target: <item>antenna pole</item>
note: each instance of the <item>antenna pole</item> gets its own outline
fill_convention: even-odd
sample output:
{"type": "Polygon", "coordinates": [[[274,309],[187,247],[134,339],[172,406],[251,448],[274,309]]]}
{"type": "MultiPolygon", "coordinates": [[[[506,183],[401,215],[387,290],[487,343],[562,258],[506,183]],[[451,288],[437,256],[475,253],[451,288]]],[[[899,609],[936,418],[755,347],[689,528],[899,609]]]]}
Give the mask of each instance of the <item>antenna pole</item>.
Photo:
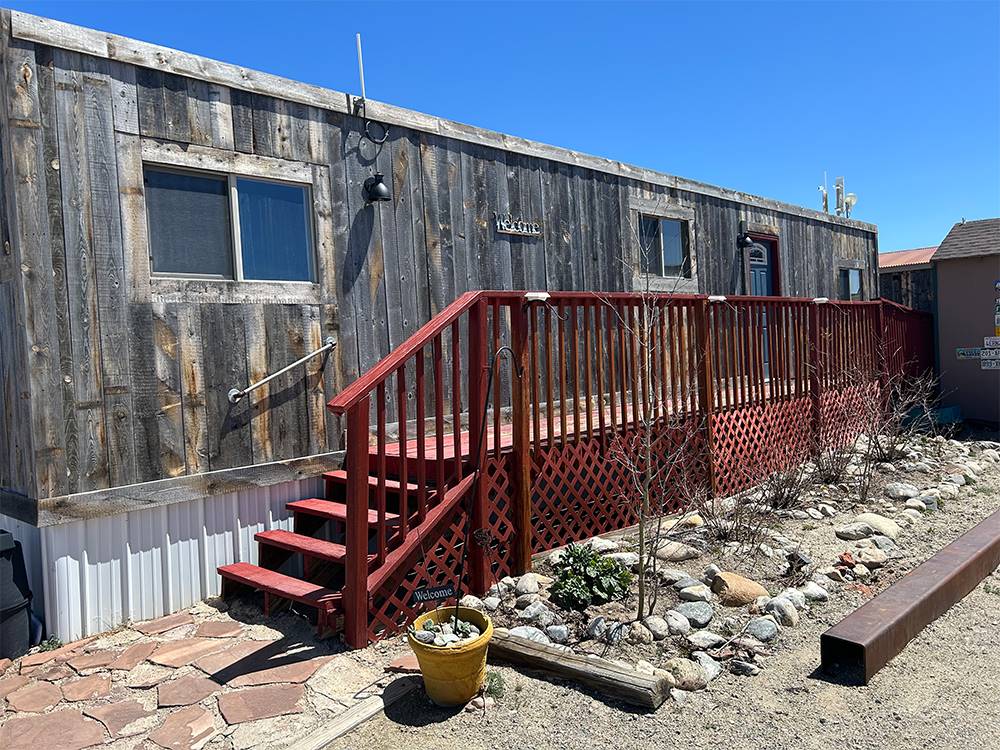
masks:
{"type": "Polygon", "coordinates": [[[364,71],[363,64],[362,49],[361,34],[357,32],[356,36],[357,54],[359,70],[361,90],[361,99],[366,100],[364,71]]]}

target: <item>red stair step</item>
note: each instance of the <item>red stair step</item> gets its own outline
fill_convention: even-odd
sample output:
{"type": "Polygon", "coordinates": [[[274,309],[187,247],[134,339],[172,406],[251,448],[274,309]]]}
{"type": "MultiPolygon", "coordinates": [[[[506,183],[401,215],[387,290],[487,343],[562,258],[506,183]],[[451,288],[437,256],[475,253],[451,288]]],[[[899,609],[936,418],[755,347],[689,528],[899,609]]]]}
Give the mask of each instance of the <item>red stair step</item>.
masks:
{"type": "MultiPolygon", "coordinates": [[[[348,474],[346,470],[337,470],[335,471],[325,472],[323,476],[325,480],[336,483],[346,485],[348,480],[348,474]]],[[[386,490],[390,492],[398,492],[401,487],[401,483],[397,480],[386,478],[385,483],[386,490]]],[[[377,488],[378,484],[378,478],[374,476],[368,476],[368,483],[370,488],[377,488]]],[[[418,490],[418,485],[408,482],[406,486],[408,491],[414,493],[418,490]]]]}
{"type": "MultiPolygon", "coordinates": [[[[348,509],[346,504],[317,498],[286,502],[286,508],[293,513],[300,513],[343,522],[347,520],[348,509]]],[[[378,521],[378,510],[368,509],[368,525],[376,525],[378,521]]],[[[388,525],[398,524],[398,514],[386,512],[385,517],[388,525]]]]}
{"type": "Polygon", "coordinates": [[[326,541],[288,531],[279,529],[255,533],[255,538],[259,543],[276,547],[326,561],[337,563],[343,563],[347,553],[345,545],[326,541]]]}
{"type": "Polygon", "coordinates": [[[239,562],[219,567],[217,572],[223,577],[244,585],[329,612],[339,607],[342,599],[341,593],[309,582],[292,577],[245,562],[239,562]]]}

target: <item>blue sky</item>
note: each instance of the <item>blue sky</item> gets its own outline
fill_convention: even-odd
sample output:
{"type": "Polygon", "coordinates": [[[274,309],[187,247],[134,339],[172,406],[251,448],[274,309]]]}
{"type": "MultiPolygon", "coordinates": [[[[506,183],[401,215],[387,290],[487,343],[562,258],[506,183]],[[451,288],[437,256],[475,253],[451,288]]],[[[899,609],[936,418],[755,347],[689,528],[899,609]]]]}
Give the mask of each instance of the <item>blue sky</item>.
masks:
{"type": "Polygon", "coordinates": [[[353,33],[363,33],[369,97],[484,127],[815,208],[823,173],[846,176],[848,189],[860,196],[854,217],[879,224],[882,251],[937,244],[955,221],[1000,215],[1000,2],[680,3],[367,3],[357,0],[341,3],[164,3],[6,2],[11,7],[177,48],[352,93],[359,92],[353,33]]]}

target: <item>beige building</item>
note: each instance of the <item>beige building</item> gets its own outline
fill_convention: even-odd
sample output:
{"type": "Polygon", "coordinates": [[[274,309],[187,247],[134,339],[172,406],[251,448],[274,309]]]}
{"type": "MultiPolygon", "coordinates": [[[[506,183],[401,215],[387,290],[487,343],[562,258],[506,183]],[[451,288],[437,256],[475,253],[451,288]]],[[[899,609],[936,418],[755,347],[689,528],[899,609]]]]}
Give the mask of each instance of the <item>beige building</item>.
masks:
{"type": "Polygon", "coordinates": [[[973,221],[963,221],[953,227],[932,257],[937,282],[936,319],[941,388],[943,405],[960,407],[964,419],[995,424],[1000,423],[1000,307],[1000,218],[973,221]]]}

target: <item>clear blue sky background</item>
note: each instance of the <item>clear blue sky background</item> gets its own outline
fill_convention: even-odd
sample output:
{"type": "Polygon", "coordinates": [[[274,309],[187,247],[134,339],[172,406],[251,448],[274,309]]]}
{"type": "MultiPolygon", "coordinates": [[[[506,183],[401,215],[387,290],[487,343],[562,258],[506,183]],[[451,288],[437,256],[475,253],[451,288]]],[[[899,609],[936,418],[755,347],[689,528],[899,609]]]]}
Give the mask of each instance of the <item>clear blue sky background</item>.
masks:
{"type": "Polygon", "coordinates": [[[359,93],[353,33],[362,32],[369,97],[487,128],[815,208],[823,173],[846,176],[848,189],[860,196],[854,217],[879,224],[882,251],[937,244],[955,221],[1000,215],[1000,2],[854,2],[438,3],[373,3],[357,1],[338,3],[172,3],[4,2],[15,8],[137,38],[344,91],[359,93]]]}

